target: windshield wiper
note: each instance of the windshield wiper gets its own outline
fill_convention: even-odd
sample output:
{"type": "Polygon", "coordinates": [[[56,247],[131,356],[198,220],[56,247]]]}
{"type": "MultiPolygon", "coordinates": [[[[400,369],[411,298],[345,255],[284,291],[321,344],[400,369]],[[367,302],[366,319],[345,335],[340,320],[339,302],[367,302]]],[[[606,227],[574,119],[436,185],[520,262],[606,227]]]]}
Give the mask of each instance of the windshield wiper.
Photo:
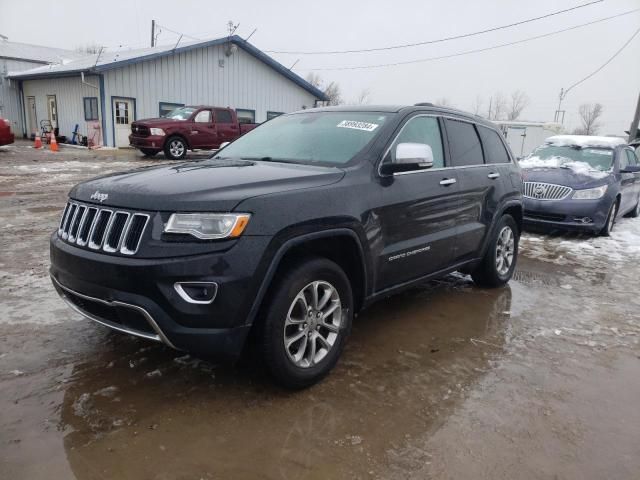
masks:
{"type": "Polygon", "coordinates": [[[272,162],[296,164],[301,162],[293,160],[277,158],[274,158],[270,156],[265,156],[263,157],[241,157],[243,160],[258,161],[272,162]]]}

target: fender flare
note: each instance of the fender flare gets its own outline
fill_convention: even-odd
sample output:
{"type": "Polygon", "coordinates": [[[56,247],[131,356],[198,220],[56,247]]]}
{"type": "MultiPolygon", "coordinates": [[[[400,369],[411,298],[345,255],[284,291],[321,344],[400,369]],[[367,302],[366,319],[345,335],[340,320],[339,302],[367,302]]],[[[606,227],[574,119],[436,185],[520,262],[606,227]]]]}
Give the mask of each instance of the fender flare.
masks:
{"type": "Polygon", "coordinates": [[[362,286],[364,294],[363,300],[367,296],[368,280],[367,276],[368,272],[365,253],[360,239],[356,232],[349,228],[342,227],[338,228],[331,228],[326,230],[298,235],[285,241],[278,249],[271,259],[263,279],[257,292],[253,303],[246,318],[245,325],[252,325],[262,304],[265,295],[285,254],[294,247],[307,241],[328,237],[343,236],[349,236],[355,241],[359,254],[363,278],[363,284],[362,286]]]}
{"type": "Polygon", "coordinates": [[[187,150],[192,150],[192,148],[189,140],[186,135],[180,132],[174,132],[170,133],[168,131],[165,135],[165,137],[162,148],[163,151],[166,147],[168,140],[174,137],[178,137],[182,139],[185,143],[187,147],[187,150]]]}
{"type": "MultiPolygon", "coordinates": [[[[504,214],[505,210],[511,207],[519,207],[524,215],[524,205],[522,201],[516,199],[512,199],[504,202],[497,211],[493,218],[488,234],[485,237],[484,243],[482,247],[480,258],[484,257],[489,244],[495,232],[499,220],[504,214]]],[[[520,225],[520,226],[522,230],[522,225],[520,225]]]]}

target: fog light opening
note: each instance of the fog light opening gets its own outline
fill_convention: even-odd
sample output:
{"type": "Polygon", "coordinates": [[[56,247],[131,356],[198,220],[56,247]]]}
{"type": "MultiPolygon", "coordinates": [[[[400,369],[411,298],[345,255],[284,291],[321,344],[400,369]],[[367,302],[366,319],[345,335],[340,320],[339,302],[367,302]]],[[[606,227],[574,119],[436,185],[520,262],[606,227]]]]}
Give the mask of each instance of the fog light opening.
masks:
{"type": "Polygon", "coordinates": [[[218,284],[214,282],[176,282],[173,287],[182,299],[189,303],[198,304],[210,304],[214,301],[217,294],[218,284]]]}
{"type": "Polygon", "coordinates": [[[590,217],[574,217],[574,221],[579,223],[588,224],[593,223],[593,219],[590,217]]]}

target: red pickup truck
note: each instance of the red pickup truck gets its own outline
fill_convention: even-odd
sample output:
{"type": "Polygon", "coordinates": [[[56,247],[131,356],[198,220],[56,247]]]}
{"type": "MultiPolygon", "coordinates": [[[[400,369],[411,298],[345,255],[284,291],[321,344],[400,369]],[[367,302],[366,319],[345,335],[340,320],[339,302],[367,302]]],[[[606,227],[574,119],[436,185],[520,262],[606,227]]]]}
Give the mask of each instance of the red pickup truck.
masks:
{"type": "Polygon", "coordinates": [[[0,146],[10,144],[14,142],[15,137],[11,130],[11,123],[7,120],[0,118],[0,146]]]}
{"type": "Polygon", "coordinates": [[[215,149],[225,142],[230,142],[257,126],[257,124],[245,123],[239,123],[236,113],[233,109],[207,106],[185,106],[173,110],[164,117],[159,118],[145,119],[133,122],[131,126],[132,132],[129,138],[130,145],[138,149],[146,156],[152,156],[163,150],[168,159],[181,159],[185,157],[187,150],[208,149],[215,149]]]}

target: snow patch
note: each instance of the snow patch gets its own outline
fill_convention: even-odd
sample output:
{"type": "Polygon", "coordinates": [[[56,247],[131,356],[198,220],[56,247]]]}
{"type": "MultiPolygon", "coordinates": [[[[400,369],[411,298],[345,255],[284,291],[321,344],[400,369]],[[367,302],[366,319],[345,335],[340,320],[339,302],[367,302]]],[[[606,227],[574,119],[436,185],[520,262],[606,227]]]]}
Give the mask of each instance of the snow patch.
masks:
{"type": "Polygon", "coordinates": [[[626,141],[619,137],[592,136],[580,135],[556,135],[546,139],[545,143],[557,146],[569,146],[590,147],[599,147],[612,148],[618,145],[626,145],[626,141]]]}

